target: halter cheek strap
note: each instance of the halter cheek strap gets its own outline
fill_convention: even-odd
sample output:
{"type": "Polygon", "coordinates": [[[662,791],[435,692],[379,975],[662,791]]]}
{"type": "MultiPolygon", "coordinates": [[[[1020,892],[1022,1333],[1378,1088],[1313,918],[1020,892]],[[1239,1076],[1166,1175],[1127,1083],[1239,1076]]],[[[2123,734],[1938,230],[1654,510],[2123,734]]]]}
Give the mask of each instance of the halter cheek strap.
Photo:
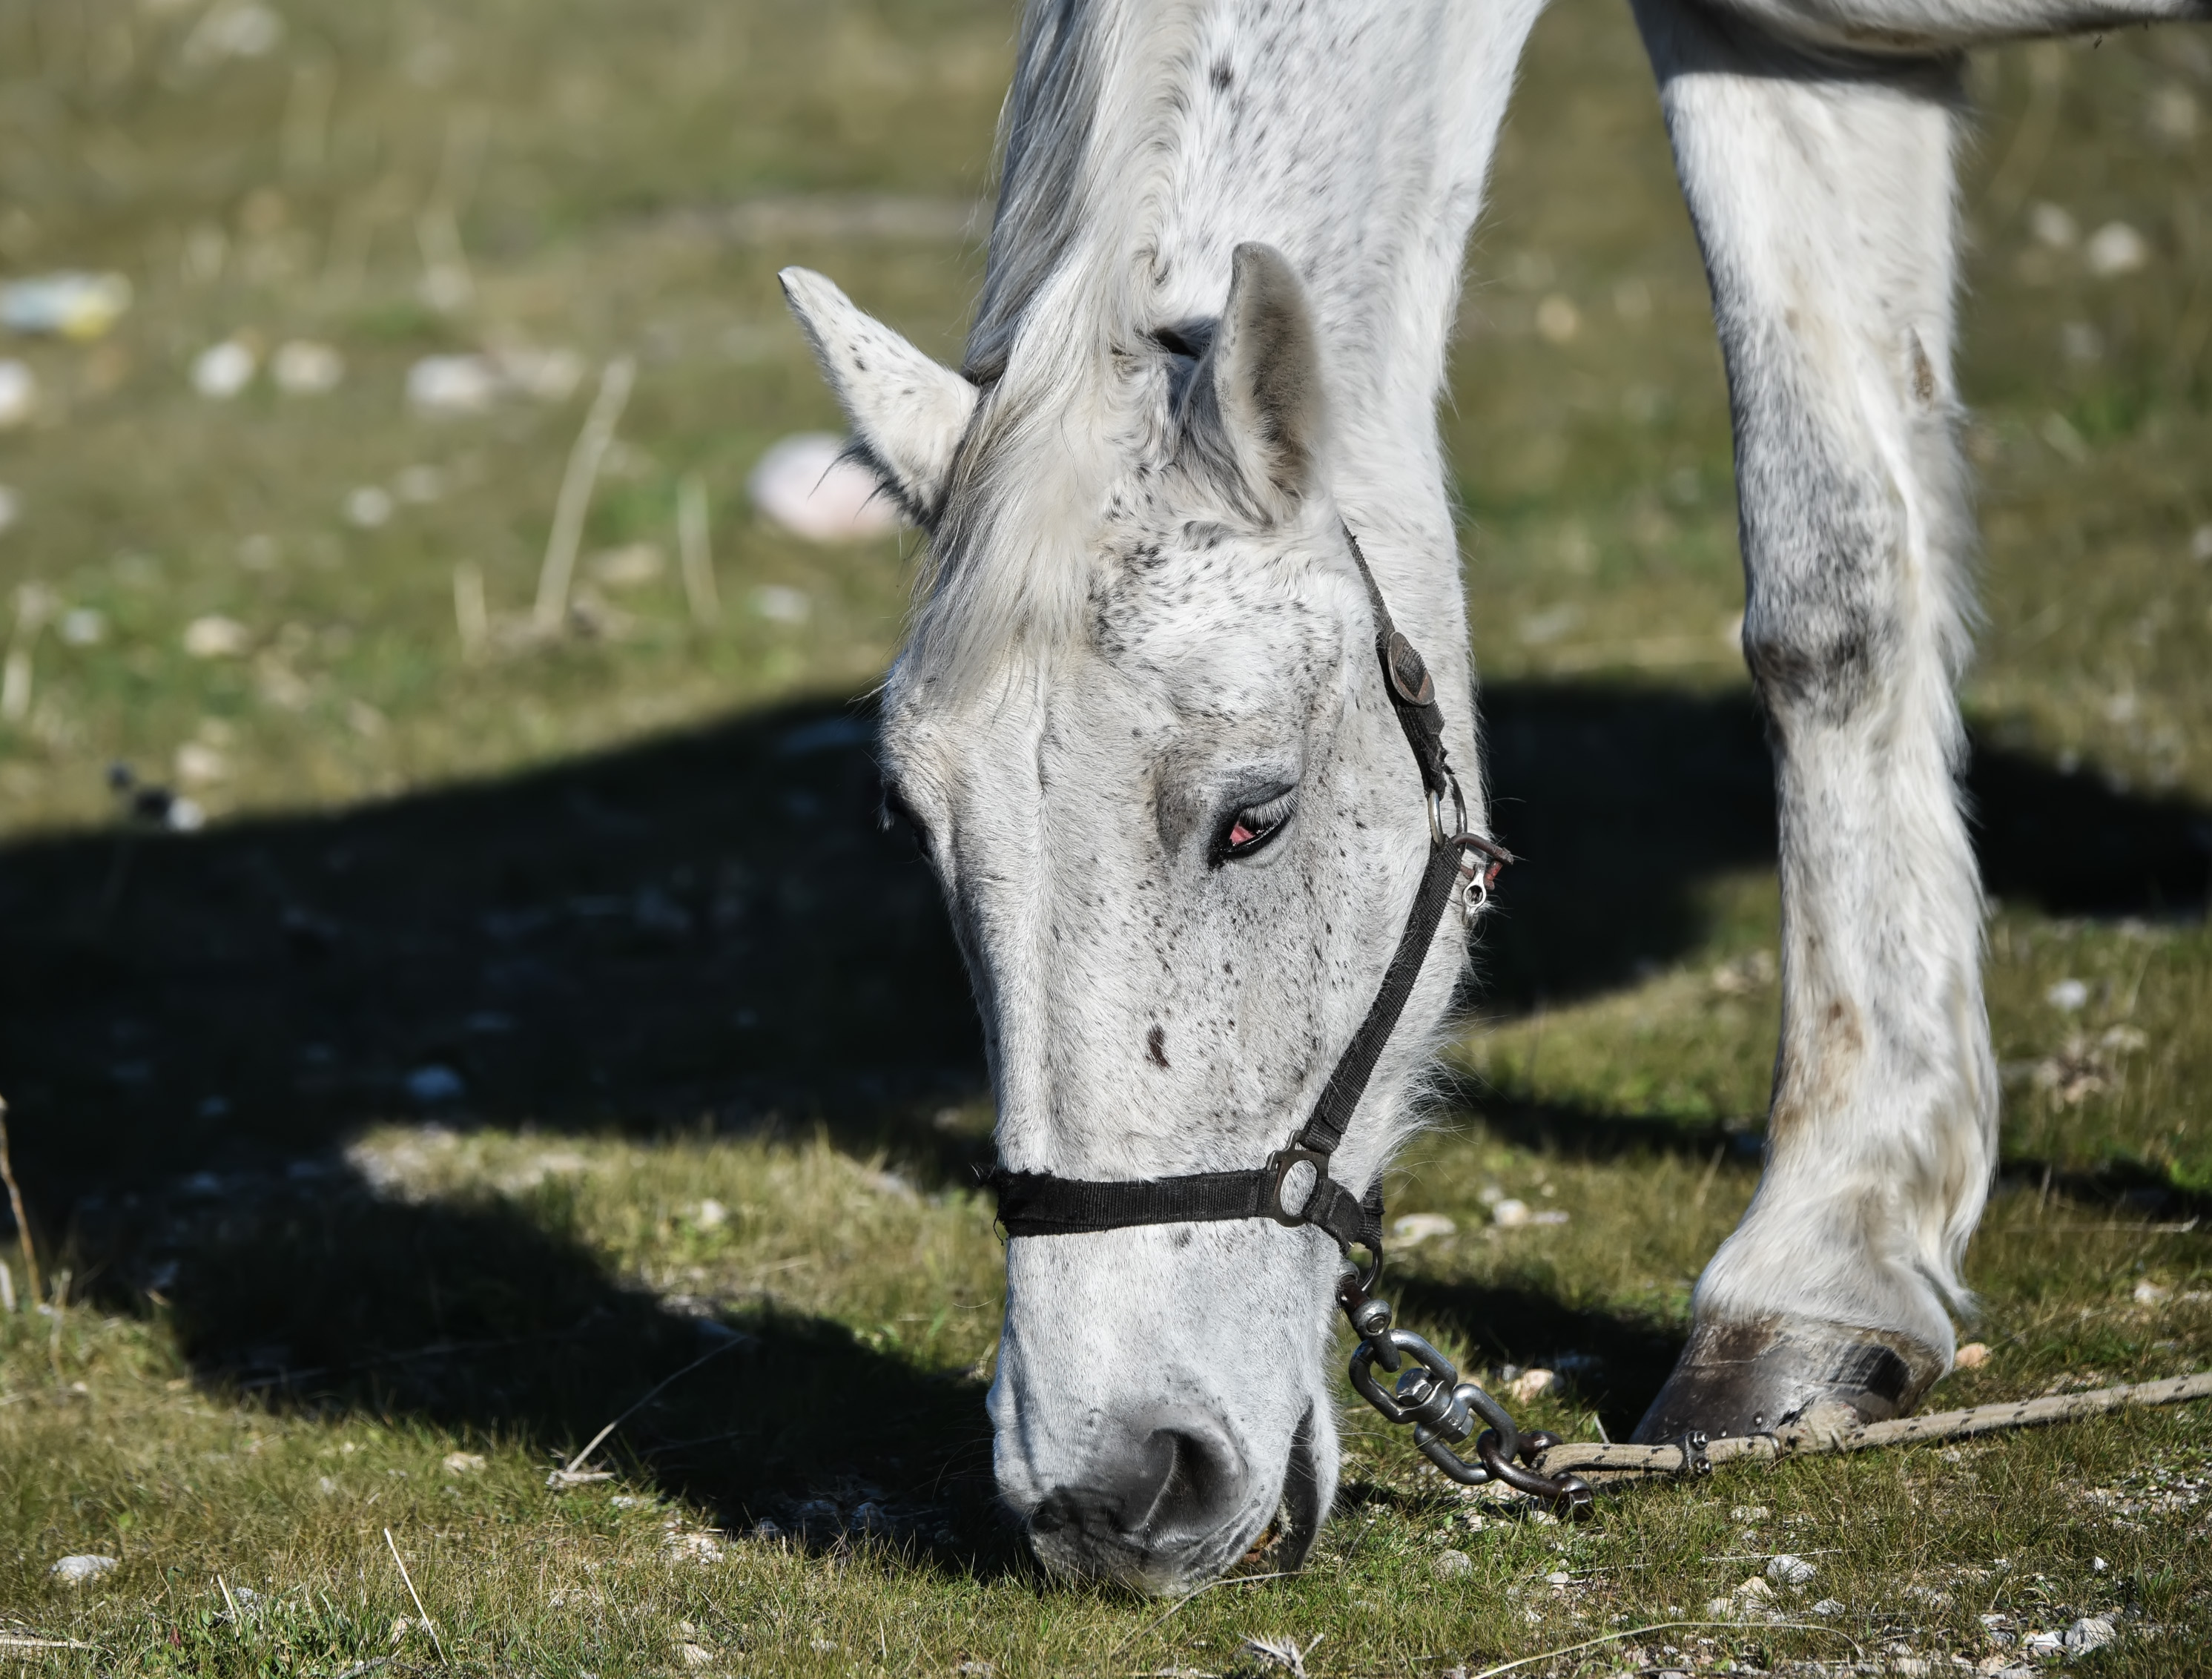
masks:
{"type": "Polygon", "coordinates": [[[1310,1225],[1327,1232],[1345,1251],[1359,1245],[1373,1257],[1368,1283],[1382,1263],[1383,1207],[1379,1178],[1362,1196],[1329,1176],[1330,1164],[1415,985],[1438,927],[1456,891],[1465,891],[1470,909],[1478,905],[1511,855],[1487,837],[1468,831],[1463,799],[1447,760],[1434,683],[1419,654],[1395,627],[1359,545],[1347,527],[1345,534],[1370,600],[1383,684],[1416,760],[1427,798],[1431,831],[1429,857],[1398,943],[1368,1013],[1341,1054],[1309,1118],[1291,1142],[1258,1169],[1143,1180],[1088,1181],[997,1169],[984,1180],[997,1194],[1000,1221],[1012,1239],[1176,1223],[1269,1219],[1290,1227],[1310,1225]],[[1447,799],[1456,819],[1450,830],[1443,818],[1447,799]]]}

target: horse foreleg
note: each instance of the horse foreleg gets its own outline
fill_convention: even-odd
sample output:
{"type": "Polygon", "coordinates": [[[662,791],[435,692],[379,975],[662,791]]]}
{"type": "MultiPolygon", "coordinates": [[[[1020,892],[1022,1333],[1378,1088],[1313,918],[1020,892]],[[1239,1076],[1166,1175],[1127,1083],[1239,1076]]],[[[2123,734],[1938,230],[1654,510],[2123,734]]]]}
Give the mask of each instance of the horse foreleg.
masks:
{"type": "Polygon", "coordinates": [[[1698,1281],[1691,1341],[1635,1438],[1756,1433],[1835,1401],[1872,1420],[1907,1409],[1950,1365],[1960,1258],[1981,1212],[1996,1153],[1996,1092],[1980,981],[1982,901],[1955,784],[1963,739],[1952,687],[1966,648],[1971,517],[1954,442],[1953,157],[1958,120],[1955,60],[1809,61],[1753,28],[1669,0],[1637,0],[1682,180],[1705,255],[1731,390],[1747,590],[1744,649],[1769,721],[1780,813],[1784,1013],[1764,1175],[1751,1207],[1698,1281]]]}

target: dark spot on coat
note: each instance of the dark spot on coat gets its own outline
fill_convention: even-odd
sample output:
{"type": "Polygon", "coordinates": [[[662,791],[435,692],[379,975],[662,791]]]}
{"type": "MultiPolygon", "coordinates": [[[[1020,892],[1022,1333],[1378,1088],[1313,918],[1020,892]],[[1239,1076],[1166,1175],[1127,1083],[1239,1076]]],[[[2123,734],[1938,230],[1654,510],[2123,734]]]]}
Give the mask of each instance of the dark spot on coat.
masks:
{"type": "Polygon", "coordinates": [[[1164,1049],[1164,1031],[1162,1025],[1155,1023],[1151,1028],[1146,1039],[1146,1048],[1149,1059],[1164,1070],[1170,1066],[1164,1049]]]}
{"type": "Polygon", "coordinates": [[[1914,396],[1923,406],[1932,405],[1937,393],[1935,372],[1924,347],[1917,334],[1912,334],[1911,340],[1912,381],[1914,396]]]}

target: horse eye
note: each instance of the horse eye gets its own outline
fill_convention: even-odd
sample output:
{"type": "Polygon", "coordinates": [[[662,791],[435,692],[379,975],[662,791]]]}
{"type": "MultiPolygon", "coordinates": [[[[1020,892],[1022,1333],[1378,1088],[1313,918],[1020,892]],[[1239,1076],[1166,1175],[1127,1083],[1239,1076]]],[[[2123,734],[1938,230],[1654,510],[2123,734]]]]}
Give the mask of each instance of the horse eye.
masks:
{"type": "Polygon", "coordinates": [[[917,851],[926,856],[929,849],[927,827],[905,800],[896,783],[886,782],[884,786],[878,822],[878,830],[887,834],[903,828],[915,845],[917,851]]]}
{"type": "Polygon", "coordinates": [[[1216,847],[1215,862],[1248,857],[1264,849],[1285,829],[1294,808],[1294,794],[1287,790],[1260,804],[1243,807],[1235,812],[1223,829],[1216,847]]]}

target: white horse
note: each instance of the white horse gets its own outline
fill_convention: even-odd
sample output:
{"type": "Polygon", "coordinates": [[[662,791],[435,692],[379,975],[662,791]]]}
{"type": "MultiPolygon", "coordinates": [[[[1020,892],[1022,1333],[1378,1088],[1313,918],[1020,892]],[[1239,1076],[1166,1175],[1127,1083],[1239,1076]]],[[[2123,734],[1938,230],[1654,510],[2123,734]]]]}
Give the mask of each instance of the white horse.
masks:
{"type": "MultiPolygon", "coordinates": [[[[961,372],[938,366],[811,272],[787,271],[787,292],[871,464],[930,537],[934,565],[884,696],[882,751],[891,795],[923,835],[964,946],[987,1034],[1005,1165],[1097,1185],[1254,1169],[1289,1141],[1368,1010],[1431,851],[1431,812],[1374,652],[1378,615],[1346,532],[1364,548],[1389,613],[1431,662],[1449,751],[1484,831],[1462,584],[1434,415],[1463,259],[1534,0],[1030,0],[1003,128],[1002,185],[982,296],[961,372]]],[[[1638,1438],[1766,1430],[1821,1402],[1878,1419],[1909,1408],[1951,1364],[1960,1267],[1996,1161],[1996,1091],[1980,983],[1983,903],[1957,795],[1971,534],[1952,372],[1961,50],[1987,41],[2211,13],[2200,0],[1633,0],[1710,277],[1733,404],[1747,603],[1742,646],[1771,727],[1780,808],[1784,1013],[1764,1176],[1750,1209],[1702,1274],[1689,1342],[1638,1438]]],[[[1339,1251],[1325,1233],[1244,1217],[1013,1239],[992,1412],[998,1486],[1048,1565],[1173,1590],[1227,1567],[1280,1515],[1292,1558],[1311,1540],[1337,1480],[1331,1297],[1339,1251]]],[[[1328,1171],[1358,1195],[1407,1135],[1468,942],[1449,917],[1328,1171]]]]}

